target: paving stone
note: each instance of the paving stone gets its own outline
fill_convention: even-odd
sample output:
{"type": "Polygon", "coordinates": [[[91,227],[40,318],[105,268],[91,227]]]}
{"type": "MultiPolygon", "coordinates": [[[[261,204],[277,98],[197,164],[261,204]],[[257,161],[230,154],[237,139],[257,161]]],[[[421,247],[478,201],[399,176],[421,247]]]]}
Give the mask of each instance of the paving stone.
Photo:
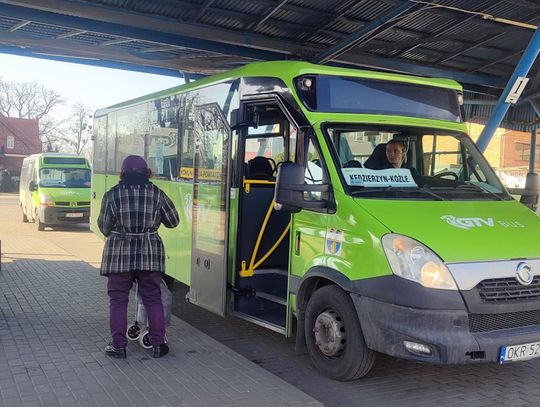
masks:
{"type": "MultiPolygon", "coordinates": [[[[0,208],[2,252],[18,253],[9,257],[11,262],[2,264],[0,280],[0,365],[7,368],[0,370],[0,407],[24,407],[45,406],[49,407],[114,406],[118,407],[147,406],[231,406],[240,405],[236,398],[254,406],[264,393],[265,400],[277,406],[308,402],[322,405],[314,399],[176,317],[167,332],[171,354],[157,361],[135,343],[129,343],[127,360],[113,360],[104,355],[102,350],[109,340],[108,327],[108,301],[106,293],[106,279],[100,276],[98,270],[47,239],[47,233],[37,233],[31,224],[17,224],[6,234],[9,219],[20,219],[18,215],[8,213],[18,211],[15,198],[10,197],[12,205],[4,205],[7,194],[0,194],[0,208]],[[230,391],[241,385],[243,391],[230,391]],[[267,390],[279,388],[279,392],[267,390]]],[[[89,232],[81,232],[88,234],[88,238],[96,238],[89,232]]]]}

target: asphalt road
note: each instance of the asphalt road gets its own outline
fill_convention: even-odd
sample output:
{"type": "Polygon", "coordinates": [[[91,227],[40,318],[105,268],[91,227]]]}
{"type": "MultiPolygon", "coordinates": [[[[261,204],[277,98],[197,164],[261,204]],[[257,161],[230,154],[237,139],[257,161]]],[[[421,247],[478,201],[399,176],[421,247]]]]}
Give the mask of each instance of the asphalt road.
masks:
{"type": "MultiPolygon", "coordinates": [[[[354,382],[340,383],[323,377],[314,370],[307,355],[295,355],[293,342],[276,333],[234,317],[223,319],[184,301],[187,287],[177,282],[173,288],[174,298],[173,313],[188,323],[298,388],[328,406],[458,406],[462,407],[483,406],[540,406],[540,359],[506,365],[487,364],[470,366],[436,366],[410,362],[379,355],[374,368],[367,377],[354,382]]],[[[11,230],[48,240],[83,260],[98,266],[103,243],[88,229],[88,225],[79,225],[38,232],[32,223],[24,224],[18,214],[16,194],[0,194],[0,226],[5,233],[11,230]]]]}

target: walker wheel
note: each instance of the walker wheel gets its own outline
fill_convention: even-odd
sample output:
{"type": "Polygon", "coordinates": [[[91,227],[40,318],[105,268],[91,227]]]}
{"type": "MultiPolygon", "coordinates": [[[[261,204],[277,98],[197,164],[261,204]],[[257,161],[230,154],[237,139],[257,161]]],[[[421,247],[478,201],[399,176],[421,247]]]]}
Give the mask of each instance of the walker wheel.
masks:
{"type": "Polygon", "coordinates": [[[142,330],[141,326],[136,323],[135,323],[128,326],[127,333],[126,335],[129,340],[134,341],[138,340],[140,337],[142,330]]]}
{"type": "Polygon", "coordinates": [[[145,349],[148,349],[152,348],[152,344],[150,342],[149,337],[149,333],[150,332],[146,331],[140,336],[139,341],[140,345],[145,349]]]}

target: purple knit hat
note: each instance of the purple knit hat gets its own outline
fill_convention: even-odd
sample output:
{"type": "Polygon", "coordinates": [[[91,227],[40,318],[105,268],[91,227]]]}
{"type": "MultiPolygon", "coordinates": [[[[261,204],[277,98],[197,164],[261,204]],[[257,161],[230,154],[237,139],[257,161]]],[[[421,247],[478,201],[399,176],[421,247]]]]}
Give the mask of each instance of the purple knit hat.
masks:
{"type": "Polygon", "coordinates": [[[121,172],[125,173],[132,172],[143,173],[148,170],[148,166],[145,160],[141,156],[135,155],[131,155],[126,157],[123,162],[121,168],[121,172]]]}

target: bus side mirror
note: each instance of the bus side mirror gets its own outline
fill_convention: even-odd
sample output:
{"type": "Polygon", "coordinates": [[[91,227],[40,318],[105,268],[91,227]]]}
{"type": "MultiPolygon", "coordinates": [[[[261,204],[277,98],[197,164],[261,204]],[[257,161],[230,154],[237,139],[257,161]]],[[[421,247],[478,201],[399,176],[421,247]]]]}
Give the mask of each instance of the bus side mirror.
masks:
{"type": "Polygon", "coordinates": [[[329,191],[329,184],[305,184],[305,171],[302,165],[287,162],[279,165],[276,181],[276,186],[274,195],[275,205],[275,209],[283,212],[296,213],[303,209],[320,210],[325,210],[328,206],[328,201],[323,199],[306,199],[306,195],[310,195],[317,194],[321,195],[329,191]]]}
{"type": "Polygon", "coordinates": [[[29,186],[29,190],[33,192],[33,191],[37,191],[38,187],[34,180],[30,181],[29,186]]]}

